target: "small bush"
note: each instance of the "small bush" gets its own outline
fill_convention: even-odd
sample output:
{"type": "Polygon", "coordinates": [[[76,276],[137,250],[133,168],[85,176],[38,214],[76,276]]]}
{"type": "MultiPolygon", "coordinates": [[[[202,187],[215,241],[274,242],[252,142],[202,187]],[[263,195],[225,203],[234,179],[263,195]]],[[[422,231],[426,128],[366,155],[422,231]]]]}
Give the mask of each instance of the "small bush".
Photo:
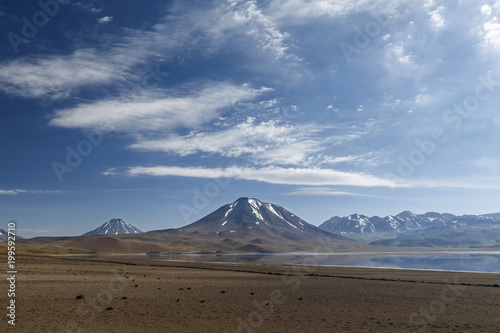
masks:
{"type": "Polygon", "coordinates": [[[122,299],[127,299],[129,297],[125,296],[122,296],[122,299]]]}
{"type": "Polygon", "coordinates": [[[111,307],[107,307],[106,310],[113,310],[114,308],[110,306],[111,307]]]}
{"type": "Polygon", "coordinates": [[[80,294],[75,297],[78,299],[86,299],[86,296],[82,294],[80,294]]]}

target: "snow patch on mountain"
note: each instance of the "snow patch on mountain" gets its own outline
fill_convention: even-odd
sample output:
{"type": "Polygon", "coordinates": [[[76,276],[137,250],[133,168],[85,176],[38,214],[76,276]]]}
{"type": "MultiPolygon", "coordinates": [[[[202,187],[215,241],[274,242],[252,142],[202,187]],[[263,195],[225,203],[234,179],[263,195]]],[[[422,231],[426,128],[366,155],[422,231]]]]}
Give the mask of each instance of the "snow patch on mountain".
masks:
{"type": "Polygon", "coordinates": [[[452,214],[443,214],[432,212],[418,215],[408,211],[405,211],[399,214],[387,216],[382,218],[377,216],[368,217],[358,214],[343,217],[335,216],[321,224],[319,227],[324,230],[331,232],[345,234],[373,234],[377,233],[384,234],[396,234],[408,231],[423,229],[431,227],[473,228],[487,227],[492,228],[500,227],[500,214],[474,215],[470,215],[456,216],[452,214]]]}
{"type": "Polygon", "coordinates": [[[139,234],[143,233],[142,231],[120,218],[113,218],[97,228],[84,234],[85,235],[93,235],[102,234],[106,235],[127,234],[139,234]]]}

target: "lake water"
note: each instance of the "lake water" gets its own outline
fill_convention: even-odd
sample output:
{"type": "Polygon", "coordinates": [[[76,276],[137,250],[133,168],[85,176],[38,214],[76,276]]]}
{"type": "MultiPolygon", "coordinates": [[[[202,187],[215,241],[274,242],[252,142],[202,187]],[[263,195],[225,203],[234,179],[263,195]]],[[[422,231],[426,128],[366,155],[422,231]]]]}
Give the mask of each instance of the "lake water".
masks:
{"type": "Polygon", "coordinates": [[[154,258],[169,260],[180,260],[214,262],[236,262],[278,264],[316,265],[366,267],[412,269],[437,270],[477,272],[500,273],[500,252],[469,252],[465,251],[457,252],[449,252],[427,252],[423,253],[411,252],[358,252],[336,253],[293,253],[271,254],[196,254],[162,255],[154,258]]]}

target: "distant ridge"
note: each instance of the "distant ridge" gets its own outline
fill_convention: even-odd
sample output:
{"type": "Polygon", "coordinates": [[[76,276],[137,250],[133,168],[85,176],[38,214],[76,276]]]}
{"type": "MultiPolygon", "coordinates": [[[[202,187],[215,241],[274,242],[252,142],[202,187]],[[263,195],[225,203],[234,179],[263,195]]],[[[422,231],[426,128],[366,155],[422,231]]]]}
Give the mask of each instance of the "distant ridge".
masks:
{"type": "Polygon", "coordinates": [[[120,218],[113,218],[97,228],[86,233],[83,235],[94,235],[103,234],[107,235],[128,234],[142,234],[143,232],[137,228],[120,218]]]}
{"type": "Polygon", "coordinates": [[[386,216],[382,218],[377,216],[369,217],[358,214],[343,217],[335,216],[326,221],[319,226],[322,229],[331,232],[343,234],[397,234],[408,231],[419,230],[434,227],[471,228],[496,228],[500,227],[500,213],[480,215],[471,215],[455,216],[454,214],[429,212],[424,214],[415,214],[409,211],[405,211],[399,214],[386,216]]]}
{"type": "MultiPolygon", "coordinates": [[[[100,227],[81,236],[71,237],[38,237],[23,241],[22,250],[30,253],[83,254],[109,253],[114,254],[136,254],[163,255],[186,253],[203,253],[207,254],[238,253],[254,254],[260,253],[309,252],[330,252],[340,249],[351,249],[360,247],[360,242],[321,229],[306,222],[279,205],[263,202],[257,199],[243,197],[221,207],[197,221],[180,228],[149,231],[145,233],[119,218],[109,220],[100,227]]],[[[254,260],[252,256],[244,260],[254,260]]]]}

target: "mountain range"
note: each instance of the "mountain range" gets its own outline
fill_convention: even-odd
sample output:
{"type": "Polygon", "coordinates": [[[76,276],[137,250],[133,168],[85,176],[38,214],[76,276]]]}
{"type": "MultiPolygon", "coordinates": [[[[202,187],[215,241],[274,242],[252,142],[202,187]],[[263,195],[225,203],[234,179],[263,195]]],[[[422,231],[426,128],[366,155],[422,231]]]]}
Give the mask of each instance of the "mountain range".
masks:
{"type": "Polygon", "coordinates": [[[342,217],[335,216],[317,227],[308,223],[279,205],[263,202],[254,198],[243,197],[221,207],[195,222],[179,228],[149,231],[145,233],[120,218],[112,219],[95,229],[81,236],[71,237],[37,237],[19,241],[26,253],[90,254],[107,253],[159,255],[177,253],[265,253],[288,252],[332,252],[345,249],[349,250],[370,246],[425,247],[494,247],[500,245],[500,213],[495,214],[458,216],[431,212],[423,214],[414,214],[408,211],[392,216],[380,217],[376,216],[370,217],[358,214],[342,217]]]}
{"type": "Polygon", "coordinates": [[[382,217],[376,216],[370,217],[358,214],[343,217],[335,216],[321,224],[318,228],[331,232],[346,235],[376,234],[383,235],[397,235],[408,231],[421,230],[428,228],[447,228],[460,229],[479,228],[488,229],[500,227],[500,213],[481,215],[469,215],[455,216],[454,214],[429,212],[424,214],[415,214],[409,211],[405,211],[399,214],[382,217]]]}
{"type": "Polygon", "coordinates": [[[144,233],[120,219],[112,219],[96,229],[81,236],[73,237],[37,237],[23,241],[23,250],[29,253],[87,253],[128,253],[157,255],[161,253],[263,253],[308,251],[329,252],[341,249],[348,249],[359,247],[359,243],[346,237],[331,233],[308,223],[279,205],[263,202],[257,199],[242,197],[232,203],[227,204],[195,222],[180,228],[151,231],[144,233]]]}

